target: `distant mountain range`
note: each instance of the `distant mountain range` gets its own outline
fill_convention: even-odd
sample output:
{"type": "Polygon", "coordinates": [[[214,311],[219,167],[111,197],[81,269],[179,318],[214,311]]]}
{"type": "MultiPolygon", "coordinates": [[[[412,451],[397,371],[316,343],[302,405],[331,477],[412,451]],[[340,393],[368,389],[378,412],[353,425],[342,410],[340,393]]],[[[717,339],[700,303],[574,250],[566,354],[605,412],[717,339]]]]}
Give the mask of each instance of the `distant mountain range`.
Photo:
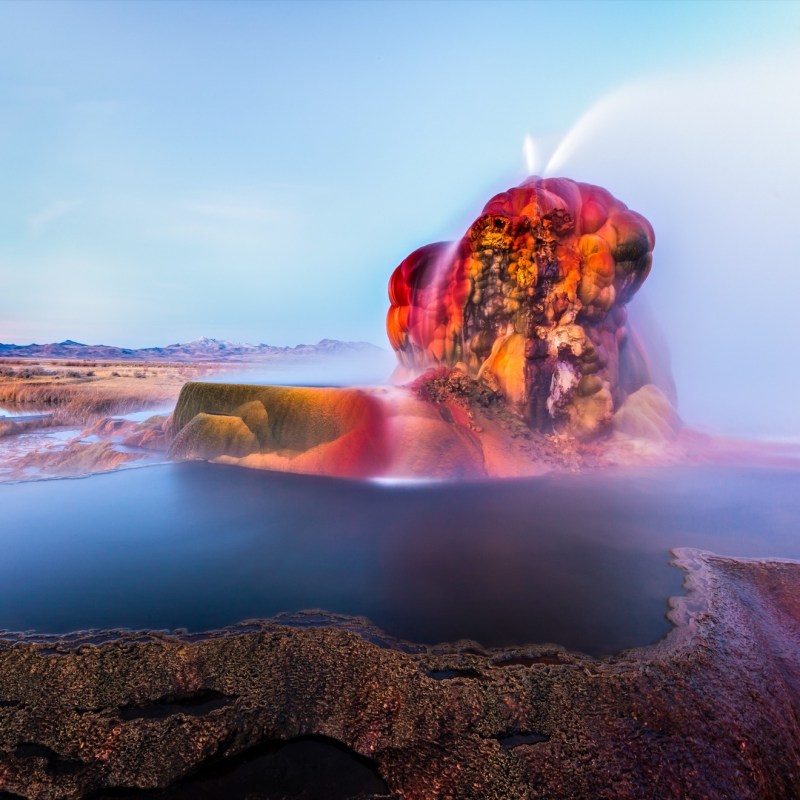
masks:
{"type": "Polygon", "coordinates": [[[90,345],[68,340],[56,343],[20,345],[0,343],[0,358],[74,359],[87,360],[140,361],[239,361],[362,353],[380,353],[381,349],[372,344],[364,342],[347,342],[323,338],[316,344],[302,344],[292,347],[281,347],[264,344],[243,344],[202,337],[191,342],[171,344],[163,347],[131,349],[105,345],[90,345]]]}

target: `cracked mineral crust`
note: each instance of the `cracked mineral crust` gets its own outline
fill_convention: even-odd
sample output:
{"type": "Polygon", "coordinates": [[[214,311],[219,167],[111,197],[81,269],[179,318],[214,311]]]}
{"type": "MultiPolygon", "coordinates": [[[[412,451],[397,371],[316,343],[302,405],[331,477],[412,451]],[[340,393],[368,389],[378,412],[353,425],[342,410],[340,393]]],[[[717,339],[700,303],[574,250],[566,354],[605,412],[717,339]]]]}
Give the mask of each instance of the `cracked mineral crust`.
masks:
{"type": "Polygon", "coordinates": [[[118,787],[145,789],[170,785],[203,766],[268,742],[315,735],[332,739],[371,762],[393,797],[408,800],[636,799],[717,798],[764,800],[796,798],[800,777],[800,604],[800,564],[723,558],[685,549],[677,552],[677,561],[687,573],[687,596],[672,601],[674,630],[658,645],[596,659],[547,644],[488,651],[473,642],[427,647],[393,639],[363,620],[319,613],[246,624],[207,634],[105,632],[58,637],[7,636],[0,648],[0,792],[28,798],[76,798],[118,787]]]}

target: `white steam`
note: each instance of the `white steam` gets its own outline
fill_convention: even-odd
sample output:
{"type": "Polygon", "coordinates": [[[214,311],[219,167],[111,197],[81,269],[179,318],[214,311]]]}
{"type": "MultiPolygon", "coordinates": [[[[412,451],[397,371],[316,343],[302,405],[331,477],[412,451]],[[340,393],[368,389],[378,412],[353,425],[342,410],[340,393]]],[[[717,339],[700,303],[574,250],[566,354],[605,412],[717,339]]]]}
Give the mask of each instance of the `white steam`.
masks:
{"type": "Polygon", "coordinates": [[[535,174],[539,164],[536,144],[533,138],[530,134],[527,134],[524,139],[523,144],[523,152],[527,173],[529,176],[535,174]]]}
{"type": "Polygon", "coordinates": [[[742,63],[719,69],[667,76],[627,86],[597,102],[569,132],[553,154],[545,171],[602,185],[653,223],[657,237],[653,270],[641,292],[658,317],[669,341],[681,410],[686,421],[737,434],[800,435],[800,268],[796,247],[800,213],[800,55],[790,53],[753,63],[742,63]]]}

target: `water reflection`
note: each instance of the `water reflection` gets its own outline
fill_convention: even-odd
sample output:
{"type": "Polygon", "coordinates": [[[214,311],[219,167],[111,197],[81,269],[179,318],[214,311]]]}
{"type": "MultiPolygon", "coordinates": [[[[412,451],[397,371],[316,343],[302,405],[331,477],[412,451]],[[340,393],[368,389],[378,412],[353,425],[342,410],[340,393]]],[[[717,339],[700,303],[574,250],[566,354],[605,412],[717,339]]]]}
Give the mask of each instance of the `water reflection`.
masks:
{"type": "Polygon", "coordinates": [[[680,593],[682,574],[668,564],[670,546],[697,546],[735,555],[800,557],[795,522],[800,512],[800,471],[678,468],[481,483],[393,486],[258,472],[200,462],[132,470],[87,478],[0,486],[5,558],[0,563],[0,627],[54,632],[108,626],[207,629],[254,617],[310,608],[365,615],[392,634],[426,643],[472,637],[489,646],[549,640],[594,654],[657,641],[666,631],[666,597],[680,593]]]}

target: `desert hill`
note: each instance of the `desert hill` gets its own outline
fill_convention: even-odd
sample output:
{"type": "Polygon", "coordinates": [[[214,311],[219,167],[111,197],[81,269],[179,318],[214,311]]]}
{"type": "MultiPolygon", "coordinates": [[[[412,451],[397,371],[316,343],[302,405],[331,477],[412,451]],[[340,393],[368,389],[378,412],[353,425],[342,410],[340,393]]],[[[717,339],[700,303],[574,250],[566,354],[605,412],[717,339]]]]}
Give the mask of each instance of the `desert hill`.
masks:
{"type": "Polygon", "coordinates": [[[187,343],[177,343],[159,347],[133,349],[106,345],[90,345],[67,339],[57,343],[21,345],[0,343],[0,358],[38,358],[96,360],[170,361],[234,361],[304,356],[377,352],[381,349],[367,342],[348,342],[323,338],[317,344],[300,344],[293,347],[264,344],[246,344],[202,337],[187,343]]]}

